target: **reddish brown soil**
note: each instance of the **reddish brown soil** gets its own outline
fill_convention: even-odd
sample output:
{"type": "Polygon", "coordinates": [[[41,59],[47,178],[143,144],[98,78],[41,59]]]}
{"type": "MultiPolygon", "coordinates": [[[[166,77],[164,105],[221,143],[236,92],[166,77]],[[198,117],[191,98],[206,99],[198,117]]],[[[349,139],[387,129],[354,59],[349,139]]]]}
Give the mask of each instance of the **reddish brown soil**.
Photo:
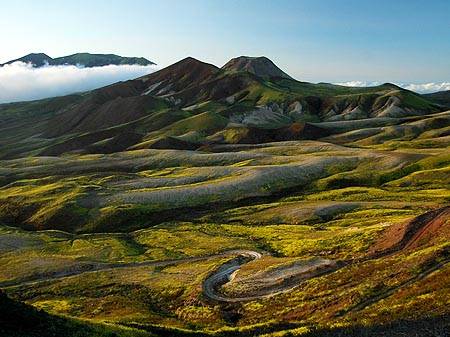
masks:
{"type": "Polygon", "coordinates": [[[405,246],[406,249],[413,249],[418,247],[425,243],[427,243],[440,236],[450,234],[450,207],[445,207],[436,217],[432,219],[416,232],[405,246]]]}
{"type": "Polygon", "coordinates": [[[390,226],[382,235],[380,239],[373,245],[369,252],[370,255],[383,255],[395,252],[404,249],[414,249],[432,242],[434,238],[445,236],[450,237],[450,206],[440,208],[430,211],[416,217],[406,222],[390,226]]]}

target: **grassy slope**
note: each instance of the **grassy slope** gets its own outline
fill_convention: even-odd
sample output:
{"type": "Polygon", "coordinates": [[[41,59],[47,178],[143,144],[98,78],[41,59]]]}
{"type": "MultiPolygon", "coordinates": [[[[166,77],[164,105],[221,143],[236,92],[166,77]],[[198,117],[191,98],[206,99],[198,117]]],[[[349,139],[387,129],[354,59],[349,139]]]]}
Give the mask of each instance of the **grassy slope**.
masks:
{"type": "Polygon", "coordinates": [[[93,324],[88,322],[55,316],[33,307],[10,299],[2,292],[0,292],[0,333],[2,336],[15,337],[45,337],[56,336],[81,337],[85,336],[100,337],[121,336],[125,337],[130,336],[149,336],[150,334],[134,329],[126,329],[122,327],[117,327],[98,324],[93,324]]]}
{"type": "MultiPolygon", "coordinates": [[[[230,145],[216,149],[212,146],[204,151],[142,150],[109,154],[73,155],[57,157],[32,157],[0,162],[0,266],[0,284],[12,298],[26,302],[49,313],[84,320],[76,321],[46,316],[41,324],[58,332],[63,329],[75,335],[122,336],[146,334],[97,324],[109,322],[123,326],[139,327],[157,335],[180,336],[296,336],[357,336],[397,334],[443,336],[448,326],[449,264],[442,264],[448,260],[448,226],[415,248],[377,259],[366,259],[372,246],[385,230],[434,208],[449,204],[450,196],[447,115],[443,114],[401,119],[374,119],[370,136],[358,137],[347,134],[331,136],[323,141],[297,141],[250,145],[230,145]],[[319,257],[341,261],[356,260],[337,271],[309,280],[288,293],[234,305],[223,305],[205,300],[201,290],[203,278],[227,259],[220,257],[162,267],[129,264],[134,263],[206,256],[232,249],[250,249],[270,252],[274,257],[257,260],[242,270],[244,276],[310,258],[319,257]],[[128,264],[122,268],[84,273],[107,264],[128,264]]],[[[349,88],[323,84],[314,85],[286,80],[267,81],[251,87],[244,99],[234,106],[211,100],[187,109],[162,109],[129,124],[150,142],[161,137],[206,137],[224,126],[227,118],[235,112],[252,110],[254,105],[311,95],[333,96],[347,102],[369,99],[378,92],[397,90],[389,85],[372,88],[349,88]]],[[[2,110],[6,119],[19,124],[23,117],[51,116],[51,110],[15,105],[2,110]]],[[[345,131],[366,132],[367,121],[329,122],[326,127],[345,131]]],[[[400,92],[411,107],[428,108],[428,103],[408,92],[400,92]]],[[[237,292],[243,284],[230,284],[229,293],[237,292]]],[[[16,329],[15,333],[34,336],[35,330],[22,333],[16,329]]],[[[122,132],[127,125],[119,125],[116,129],[122,132]]]]}
{"type": "MultiPolygon", "coordinates": [[[[325,143],[306,141],[254,146],[246,151],[214,154],[198,154],[175,151],[157,151],[52,159],[26,159],[4,163],[5,178],[14,182],[16,176],[24,179],[3,187],[3,198],[20,204],[16,209],[24,210],[26,204],[39,205],[31,220],[58,226],[58,219],[65,219],[63,228],[67,228],[67,215],[73,201],[88,195],[147,189],[156,191],[177,190],[183,186],[193,191],[200,185],[213,186],[229,175],[234,179],[242,179],[238,172],[275,166],[280,168],[318,158],[360,157],[359,164],[336,164],[328,167],[326,177],[312,179],[305,187],[283,190],[281,194],[231,203],[219,208],[213,204],[198,213],[180,210],[178,215],[191,221],[160,223],[170,216],[160,213],[158,221],[151,217],[152,207],[113,205],[114,217],[104,218],[116,226],[132,219],[141,219],[135,224],[146,229],[120,234],[91,234],[77,235],[54,231],[28,232],[3,226],[1,237],[2,265],[7,266],[1,276],[2,285],[15,284],[101,263],[122,263],[201,256],[231,249],[243,248],[265,250],[276,256],[275,265],[316,256],[340,260],[363,258],[383,230],[449,201],[450,195],[445,173],[448,168],[447,148],[434,148],[431,154],[348,148],[325,143]],[[60,217],[51,216],[62,207],[64,211],[60,217]],[[156,227],[148,227],[150,221],[155,221],[156,227]],[[106,166],[109,172],[98,173],[106,166]],[[444,176],[435,175],[442,170],[444,176]]],[[[446,286],[449,280],[445,269],[410,284],[402,285],[429,265],[437,264],[448,245],[444,236],[419,250],[343,268],[338,272],[308,281],[299,289],[269,300],[258,300],[230,307],[211,304],[201,296],[201,282],[206,275],[224,260],[218,259],[163,268],[138,267],[96,272],[53,281],[8,288],[10,295],[52,313],[73,316],[98,322],[107,321],[137,326],[159,334],[191,334],[193,330],[215,330],[205,335],[270,333],[281,330],[294,334],[351,334],[408,330],[404,325],[437,320],[436,331],[447,324],[446,286]],[[360,310],[345,311],[397,287],[403,290],[360,310]],[[433,312],[441,318],[430,317],[427,303],[433,303],[433,312]]],[[[84,211],[82,221],[99,215],[84,211]]],[[[255,263],[252,268],[263,271],[268,265],[255,263]]],[[[89,204],[81,202],[79,207],[90,208],[89,204]]],[[[276,189],[275,185],[265,187],[269,191],[276,189]]]]}

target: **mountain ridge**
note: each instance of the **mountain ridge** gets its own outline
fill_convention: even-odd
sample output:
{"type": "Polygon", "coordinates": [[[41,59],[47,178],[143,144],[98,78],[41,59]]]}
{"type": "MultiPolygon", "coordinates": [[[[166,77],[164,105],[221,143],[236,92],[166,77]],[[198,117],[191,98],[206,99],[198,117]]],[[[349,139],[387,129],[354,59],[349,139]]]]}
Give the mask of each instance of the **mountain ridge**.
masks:
{"type": "Polygon", "coordinates": [[[0,152],[0,158],[12,158],[26,154],[58,155],[70,152],[93,153],[107,153],[132,149],[159,148],[178,148],[195,149],[222,144],[251,143],[330,137],[343,131],[347,132],[361,127],[361,123],[378,127],[399,124],[412,119],[443,111],[444,107],[429,100],[423,96],[388,83],[373,87],[348,87],[330,84],[314,84],[280,76],[266,77],[267,73],[261,73],[238,69],[230,71],[229,67],[223,68],[188,57],[167,67],[136,79],[116,83],[81,94],[20,104],[0,105],[0,120],[4,121],[7,130],[0,139],[5,145],[0,152]],[[15,142],[19,134],[23,140],[20,147],[15,142]],[[22,110],[27,118],[15,113],[15,109],[22,110]],[[36,142],[36,137],[42,141],[36,142]]]}
{"type": "Polygon", "coordinates": [[[77,53],[61,57],[53,58],[44,53],[31,53],[22,57],[0,64],[0,66],[3,66],[17,62],[31,63],[33,67],[37,68],[48,65],[81,65],[85,67],[95,67],[109,65],[155,65],[155,63],[143,57],[124,57],[114,54],[101,54],[81,53],[77,53]]]}

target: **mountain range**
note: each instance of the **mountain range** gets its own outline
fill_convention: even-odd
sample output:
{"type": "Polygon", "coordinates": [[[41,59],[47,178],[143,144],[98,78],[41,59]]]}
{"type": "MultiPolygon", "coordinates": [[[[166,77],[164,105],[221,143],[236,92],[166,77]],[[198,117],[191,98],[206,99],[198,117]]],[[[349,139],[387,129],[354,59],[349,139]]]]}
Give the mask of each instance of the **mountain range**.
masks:
{"type": "Polygon", "coordinates": [[[231,60],[221,68],[189,57],[163,69],[140,78],[114,84],[88,92],[30,102],[6,104],[0,105],[0,119],[2,126],[0,158],[12,158],[25,155],[59,155],[65,153],[107,153],[132,149],[155,148],[194,149],[220,144],[239,143],[250,143],[302,139],[317,139],[344,132],[349,132],[364,125],[365,132],[353,133],[352,139],[357,140],[371,135],[372,139],[381,132],[380,127],[399,124],[445,110],[444,102],[432,96],[420,95],[388,83],[373,87],[348,87],[324,83],[315,84],[294,80],[265,57],[246,57],[242,56],[231,60]]]}
{"type": "Polygon", "coordinates": [[[30,63],[32,66],[37,68],[49,65],[53,66],[64,65],[71,65],[87,67],[96,67],[110,65],[153,65],[156,64],[142,57],[124,57],[113,54],[101,54],[79,53],[61,57],[53,58],[44,53],[31,53],[24,56],[7,62],[0,65],[1,66],[18,62],[30,63]]]}

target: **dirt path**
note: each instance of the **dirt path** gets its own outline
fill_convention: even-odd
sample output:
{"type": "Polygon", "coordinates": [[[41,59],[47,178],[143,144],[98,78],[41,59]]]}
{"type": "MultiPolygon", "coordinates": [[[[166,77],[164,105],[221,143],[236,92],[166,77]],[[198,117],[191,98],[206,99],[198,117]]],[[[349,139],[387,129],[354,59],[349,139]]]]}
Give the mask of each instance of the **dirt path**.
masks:
{"type": "MultiPolygon", "coordinates": [[[[443,226],[449,214],[449,206],[423,214],[407,223],[399,241],[391,243],[388,247],[383,247],[385,241],[381,246],[384,250],[378,250],[359,261],[336,261],[321,259],[310,261],[308,265],[303,264],[293,265],[255,277],[254,282],[250,287],[250,291],[241,292],[238,296],[231,296],[221,292],[221,287],[232,280],[242,265],[262,257],[261,253],[249,250],[232,250],[206,256],[160,261],[149,261],[118,264],[99,264],[92,263],[78,266],[71,270],[67,270],[44,275],[34,275],[26,279],[6,281],[0,283],[0,288],[23,286],[58,280],[83,274],[124,268],[146,266],[161,267],[189,262],[197,262],[217,258],[233,257],[209,275],[203,282],[203,293],[208,299],[220,302],[232,303],[248,301],[269,297],[289,291],[300,285],[303,281],[329,273],[333,272],[351,263],[357,263],[378,258],[396,253],[414,244],[431,228],[443,226]]],[[[378,301],[391,295],[400,288],[407,286],[427,276],[449,262],[446,258],[443,262],[429,267],[421,273],[400,285],[389,289],[360,303],[353,307],[348,308],[346,312],[361,310],[378,301]]]]}
{"type": "Polygon", "coordinates": [[[224,296],[219,293],[218,288],[228,282],[232,279],[234,273],[244,264],[252,260],[260,259],[262,255],[259,252],[249,251],[244,254],[242,254],[236,258],[222,265],[219,269],[215,271],[206,278],[203,284],[203,291],[204,295],[210,299],[217,301],[224,302],[235,302],[242,301],[238,298],[229,298],[224,296]]]}
{"type": "Polygon", "coordinates": [[[12,280],[0,282],[0,288],[16,287],[37,284],[55,280],[63,279],[89,273],[94,273],[100,271],[107,271],[122,268],[126,268],[146,266],[155,267],[162,267],[189,262],[197,262],[204,261],[215,258],[221,258],[236,256],[239,258],[241,256],[261,256],[261,254],[257,252],[246,250],[231,250],[220,253],[211,255],[196,257],[192,257],[181,259],[175,259],[159,261],[129,262],[131,263],[87,263],[71,270],[60,271],[49,274],[34,275],[28,278],[17,280],[12,280]]]}
{"type": "Polygon", "coordinates": [[[249,250],[230,250],[222,253],[199,257],[194,257],[161,261],[149,261],[118,264],[90,264],[82,265],[75,269],[57,272],[51,274],[35,275],[26,279],[6,281],[0,283],[0,288],[12,288],[33,285],[75,277],[82,274],[95,273],[101,271],[109,271],[121,268],[141,267],[142,266],[161,267],[179,264],[189,262],[198,262],[216,258],[222,258],[231,257],[233,258],[223,264],[206,278],[203,283],[203,294],[210,299],[221,302],[239,302],[252,300],[272,296],[289,291],[299,285],[300,281],[312,277],[318,276],[324,273],[336,270],[337,265],[333,263],[332,268],[322,269],[315,267],[320,267],[323,263],[319,261],[313,263],[309,268],[312,272],[308,273],[304,273],[304,267],[299,266],[298,268],[302,275],[301,280],[289,274],[281,276],[274,276],[270,278],[271,284],[262,292],[256,293],[252,296],[236,297],[230,297],[220,293],[219,288],[223,285],[230,281],[241,266],[251,261],[262,258],[262,254],[258,252],[249,250]]]}
{"type": "MultiPolygon", "coordinates": [[[[298,286],[303,281],[329,273],[333,272],[351,263],[358,263],[391,255],[412,247],[424,236],[432,234],[445,224],[450,215],[450,207],[446,206],[423,214],[402,225],[401,235],[394,233],[394,242],[387,241],[387,248],[380,244],[379,250],[372,252],[366,257],[359,260],[334,262],[330,260],[326,261],[317,260],[310,264],[308,268],[302,268],[301,266],[291,267],[291,274],[282,272],[277,275],[267,275],[255,281],[263,284],[264,288],[257,283],[250,284],[250,291],[242,292],[239,297],[228,296],[220,291],[221,287],[231,281],[241,266],[249,261],[261,258],[260,254],[244,254],[226,263],[205,279],[203,286],[203,292],[206,297],[215,301],[231,303],[249,301],[272,296],[289,291],[298,286]]],[[[428,276],[448,263],[448,259],[427,268],[419,274],[404,283],[386,290],[382,293],[366,300],[353,307],[349,308],[348,311],[358,311],[391,295],[398,290],[428,276]]],[[[386,232],[392,236],[391,229],[386,232]]],[[[393,226],[394,231],[398,231],[398,229],[393,226]]]]}
{"type": "Polygon", "coordinates": [[[224,264],[206,278],[203,284],[203,294],[208,298],[215,301],[232,303],[248,301],[270,297],[287,292],[300,285],[302,281],[329,273],[335,271],[344,265],[330,260],[324,260],[318,259],[310,262],[308,266],[304,265],[297,265],[279,269],[277,273],[272,272],[272,274],[268,273],[265,278],[257,280],[263,287],[259,288],[255,285],[250,292],[238,297],[226,295],[220,291],[220,287],[233,280],[236,273],[242,265],[251,261],[261,258],[261,254],[254,252],[247,252],[224,264]]]}

